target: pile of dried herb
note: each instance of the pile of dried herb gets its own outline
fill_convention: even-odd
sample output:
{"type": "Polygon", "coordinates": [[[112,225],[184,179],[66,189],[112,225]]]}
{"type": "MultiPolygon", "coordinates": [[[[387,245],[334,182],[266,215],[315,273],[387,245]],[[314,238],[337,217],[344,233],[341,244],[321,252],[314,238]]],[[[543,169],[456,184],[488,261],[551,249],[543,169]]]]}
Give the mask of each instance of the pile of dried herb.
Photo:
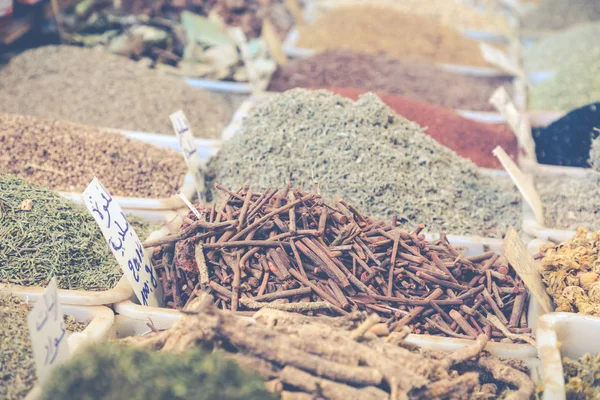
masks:
{"type": "Polygon", "coordinates": [[[223,357],[219,351],[210,353],[199,349],[185,349],[185,354],[171,354],[113,344],[104,344],[89,347],[72,360],[54,371],[44,389],[43,399],[51,400],[73,398],[102,400],[115,399],[148,400],[170,399],[179,400],[199,399],[256,400],[277,398],[266,390],[264,381],[254,372],[242,370],[236,363],[223,357]]]}
{"type": "MultiPolygon", "coordinates": [[[[19,400],[24,398],[33,387],[36,381],[35,367],[27,321],[27,317],[30,309],[28,305],[17,298],[9,295],[0,295],[0,344],[0,398],[7,400],[19,400]]],[[[78,332],[85,329],[86,324],[75,322],[73,318],[65,316],[66,327],[69,332],[78,332]]]]}
{"type": "Polygon", "coordinates": [[[576,178],[566,175],[539,175],[535,177],[535,185],[543,203],[546,226],[559,229],[572,230],[582,227],[592,230],[600,230],[600,222],[597,217],[600,211],[597,200],[600,195],[600,176],[594,173],[590,173],[585,176],[576,178]]]}
{"type": "MultiPolygon", "coordinates": [[[[52,277],[56,277],[58,286],[63,289],[102,290],[113,288],[121,277],[122,272],[101,233],[100,229],[87,209],[64,198],[57,193],[8,174],[0,174],[0,254],[0,284],[13,284],[27,286],[46,286],[52,277]]],[[[146,237],[152,228],[150,224],[138,222],[136,225],[130,216],[131,222],[140,238],[146,237]]]]}
{"type": "Polygon", "coordinates": [[[592,141],[590,150],[590,154],[588,162],[592,169],[598,172],[600,172],[600,140],[598,137],[592,141]]]}
{"type": "Polygon", "coordinates": [[[567,357],[563,358],[563,371],[565,379],[566,398],[569,400],[576,400],[595,399],[600,398],[600,377],[598,373],[600,366],[600,354],[595,355],[587,354],[577,360],[572,360],[567,357]]]}
{"type": "Polygon", "coordinates": [[[589,50],[583,53],[578,54],[569,59],[555,75],[547,80],[531,86],[529,92],[529,108],[533,110],[554,111],[569,111],[600,100],[600,46],[589,50]]]}
{"type": "Polygon", "coordinates": [[[299,48],[313,49],[320,52],[328,50],[343,49],[374,54],[382,52],[393,58],[422,58],[445,64],[457,64],[473,66],[490,66],[483,57],[477,42],[466,37],[453,28],[426,17],[402,13],[389,8],[372,6],[346,6],[337,8],[319,17],[313,24],[298,26],[299,38],[297,44],[299,48]],[[398,40],[398,38],[411,38],[404,40],[398,40]]]}
{"type": "Polygon", "coordinates": [[[575,26],[540,39],[532,47],[525,50],[524,57],[524,64],[527,71],[550,71],[557,70],[564,66],[571,58],[587,52],[592,48],[596,48],[600,45],[597,39],[600,35],[600,23],[588,23],[575,26]]]}
{"type": "Polygon", "coordinates": [[[590,156],[591,158],[592,141],[600,135],[598,128],[600,124],[600,103],[592,103],[571,111],[546,127],[532,129],[538,163],[546,164],[588,168],[590,156]]]}
{"type": "Polygon", "coordinates": [[[542,257],[541,262],[541,271],[544,282],[547,286],[546,290],[556,303],[556,312],[573,312],[600,317],[600,265],[600,232],[590,233],[584,228],[578,228],[573,238],[566,242],[558,244],[549,244],[542,247],[540,251],[542,257]]]}
{"type": "Polygon", "coordinates": [[[454,234],[477,234],[499,238],[510,226],[520,226],[520,200],[512,185],[496,178],[483,176],[473,163],[460,157],[425,134],[420,126],[395,114],[374,94],[363,95],[355,102],[327,92],[296,89],[275,96],[246,119],[238,136],[224,144],[222,149],[209,163],[208,189],[213,191],[212,182],[218,182],[231,189],[249,185],[255,190],[284,187],[289,183],[296,187],[317,188],[327,201],[339,195],[358,209],[376,218],[390,218],[396,215],[400,225],[412,228],[421,222],[434,232],[448,232],[454,234]]]}
{"type": "Polygon", "coordinates": [[[83,192],[93,177],[97,176],[113,195],[146,198],[163,198],[175,195],[183,184],[187,169],[181,153],[165,148],[130,139],[118,133],[104,133],[95,128],[63,121],[38,119],[39,118],[0,113],[0,142],[3,148],[0,158],[0,172],[17,175],[31,182],[56,190],[72,192],[83,192]]]}
{"type": "Polygon", "coordinates": [[[180,109],[184,110],[196,137],[218,138],[234,112],[220,95],[189,87],[183,80],[165,76],[140,64],[120,56],[108,53],[100,49],[89,49],[63,45],[42,47],[25,51],[14,58],[0,70],[0,108],[1,112],[29,115],[51,119],[61,119],[100,127],[165,134],[174,134],[168,115],[180,109]]]}
{"type": "Polygon", "coordinates": [[[522,28],[526,30],[541,31],[547,31],[563,29],[577,24],[600,20],[600,3],[595,0],[544,0],[539,5],[523,16],[522,28]]]}
{"type": "Polygon", "coordinates": [[[221,348],[226,356],[236,361],[245,368],[255,371],[271,384],[271,388],[281,393],[282,399],[304,399],[323,398],[333,400],[358,399],[372,400],[405,398],[417,399],[448,398],[465,399],[483,395],[490,398],[497,398],[530,399],[536,387],[521,364],[517,369],[509,363],[481,353],[487,343],[486,335],[481,335],[466,347],[451,353],[421,349],[404,341],[409,329],[394,333],[384,340],[377,337],[386,327],[378,319],[357,312],[342,318],[320,317],[308,317],[293,313],[264,309],[255,314],[256,323],[204,304],[204,297],[188,308],[188,312],[168,331],[124,339],[125,343],[168,352],[172,351],[183,352],[197,346],[221,348]]]}

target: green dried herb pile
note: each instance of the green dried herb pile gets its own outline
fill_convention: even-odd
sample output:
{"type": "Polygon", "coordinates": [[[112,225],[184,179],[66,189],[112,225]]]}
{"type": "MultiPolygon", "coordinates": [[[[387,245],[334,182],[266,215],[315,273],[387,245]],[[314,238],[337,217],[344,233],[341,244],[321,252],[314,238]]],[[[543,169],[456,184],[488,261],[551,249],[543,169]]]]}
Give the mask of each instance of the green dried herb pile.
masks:
{"type": "Polygon", "coordinates": [[[600,195],[600,176],[591,172],[575,179],[567,175],[536,175],[535,180],[535,185],[544,207],[545,222],[548,227],[561,229],[572,230],[582,227],[592,230],[600,230],[600,224],[597,217],[600,210],[597,200],[600,195]]]}
{"type": "Polygon", "coordinates": [[[374,315],[367,317],[363,312],[337,318],[321,316],[313,317],[271,309],[263,309],[254,314],[255,322],[240,318],[206,303],[206,298],[202,295],[191,303],[183,317],[168,331],[123,339],[124,343],[167,352],[184,353],[197,346],[208,348],[220,348],[225,356],[237,362],[243,367],[257,372],[268,382],[271,389],[281,393],[282,399],[322,399],[336,400],[357,399],[372,400],[408,398],[413,399],[452,398],[457,399],[480,398],[500,398],[506,394],[515,399],[530,399],[536,387],[524,370],[515,368],[508,363],[481,353],[487,342],[486,335],[481,335],[468,346],[451,353],[423,349],[403,341],[410,330],[406,328],[383,339],[377,336],[388,334],[386,324],[374,315]]]}
{"type": "Polygon", "coordinates": [[[598,280],[600,276],[600,232],[589,233],[585,228],[578,228],[573,238],[558,245],[554,244],[549,244],[541,248],[541,271],[543,280],[547,287],[546,291],[554,300],[557,312],[573,312],[600,317],[600,284],[598,280]]]}
{"type": "MultiPolygon", "coordinates": [[[[29,306],[17,298],[9,295],[0,295],[0,398],[7,400],[23,399],[33,387],[36,381],[35,367],[27,321],[27,317],[30,310],[29,306]]],[[[66,327],[69,332],[81,332],[87,324],[75,322],[72,317],[65,316],[66,327]]]]}
{"type": "Polygon", "coordinates": [[[600,378],[599,374],[600,366],[600,354],[594,355],[587,354],[577,360],[572,360],[566,357],[563,360],[563,370],[566,386],[566,394],[568,400],[575,400],[596,399],[600,398],[600,378]]]}
{"type": "Polygon", "coordinates": [[[531,86],[529,92],[529,108],[533,110],[554,111],[569,111],[596,102],[600,101],[600,47],[596,47],[571,57],[557,72],[554,76],[547,80],[531,86]]]}
{"type": "Polygon", "coordinates": [[[73,360],[57,369],[51,376],[42,398],[50,400],[71,398],[95,400],[110,399],[149,400],[157,399],[187,400],[191,399],[262,400],[276,399],[276,396],[267,392],[262,379],[254,373],[243,370],[233,362],[222,357],[219,352],[209,353],[195,348],[182,354],[170,354],[112,344],[103,344],[90,347],[73,360]]]}
{"type": "Polygon", "coordinates": [[[246,119],[239,135],[224,144],[222,149],[209,163],[208,191],[216,181],[226,187],[237,188],[248,184],[256,191],[276,187],[284,187],[289,183],[296,187],[317,187],[327,202],[338,195],[375,219],[396,216],[400,225],[412,227],[422,222],[433,232],[445,231],[454,234],[476,234],[498,237],[510,226],[520,226],[520,199],[512,185],[497,178],[483,176],[472,162],[462,158],[424,133],[420,126],[394,113],[374,94],[363,95],[355,102],[325,91],[312,91],[295,89],[275,96],[246,119]]]}
{"type": "MultiPolygon", "coordinates": [[[[95,290],[106,290],[114,287],[122,275],[122,271],[113,256],[94,219],[84,207],[78,205],[50,190],[30,183],[8,174],[0,174],[0,284],[4,283],[28,286],[46,286],[52,277],[56,277],[59,288],[66,289],[95,290]]],[[[135,223],[130,219],[140,238],[145,238],[152,228],[149,223],[135,223]]]]}
{"type": "Polygon", "coordinates": [[[83,192],[95,175],[110,189],[112,195],[120,196],[162,198],[174,196],[183,184],[187,169],[181,153],[169,149],[130,139],[118,133],[104,133],[95,128],[65,121],[40,119],[33,117],[0,113],[0,142],[3,148],[0,158],[0,171],[17,175],[30,181],[55,190],[83,192]]]}

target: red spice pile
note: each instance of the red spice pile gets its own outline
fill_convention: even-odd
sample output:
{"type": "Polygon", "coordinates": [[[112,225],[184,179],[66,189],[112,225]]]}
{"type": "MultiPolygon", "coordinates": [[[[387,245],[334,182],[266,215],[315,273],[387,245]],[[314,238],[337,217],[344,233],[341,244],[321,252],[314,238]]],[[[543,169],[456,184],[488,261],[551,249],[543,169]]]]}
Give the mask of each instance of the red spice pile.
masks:
{"type": "MultiPolygon", "coordinates": [[[[518,153],[518,146],[516,138],[507,125],[501,124],[487,124],[478,122],[462,117],[450,109],[396,95],[392,95],[380,92],[376,92],[383,102],[391,108],[398,114],[427,128],[426,133],[445,146],[451,149],[461,156],[471,160],[480,167],[495,169],[503,169],[497,158],[493,156],[492,151],[497,145],[502,146],[511,157],[515,160],[518,153]]],[[[334,93],[356,100],[360,95],[369,92],[364,90],[345,88],[325,88],[334,93]]]]}

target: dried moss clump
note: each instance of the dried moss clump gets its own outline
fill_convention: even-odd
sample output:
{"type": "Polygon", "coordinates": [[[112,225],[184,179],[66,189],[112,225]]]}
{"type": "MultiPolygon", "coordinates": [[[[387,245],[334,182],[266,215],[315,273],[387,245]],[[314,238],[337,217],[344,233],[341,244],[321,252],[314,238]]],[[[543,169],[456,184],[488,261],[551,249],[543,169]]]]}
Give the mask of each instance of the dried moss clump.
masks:
{"type": "MultiPolygon", "coordinates": [[[[36,381],[35,366],[27,321],[27,317],[30,310],[29,306],[14,296],[0,295],[0,398],[7,400],[23,399],[33,387],[36,381]]],[[[86,324],[76,322],[73,317],[65,316],[66,327],[69,332],[78,332],[83,330],[86,324]]]]}
{"type": "Polygon", "coordinates": [[[181,355],[162,353],[114,344],[102,344],[88,349],[70,362],[57,369],[51,376],[42,399],[47,400],[76,398],[83,400],[121,399],[138,400],[168,399],[173,400],[207,399],[248,400],[269,400],[277,398],[266,391],[263,380],[253,373],[244,371],[232,361],[224,359],[218,352],[210,354],[197,349],[192,349],[181,355]]]}
{"type": "Polygon", "coordinates": [[[579,228],[573,238],[559,245],[550,244],[540,249],[544,255],[541,261],[543,279],[547,287],[547,291],[556,304],[556,312],[573,312],[600,317],[600,283],[598,279],[600,275],[600,231],[590,234],[583,228],[579,228]]]}
{"type": "Polygon", "coordinates": [[[295,89],[275,96],[246,119],[239,136],[223,144],[222,150],[209,162],[210,183],[220,183],[232,189],[248,185],[256,191],[272,188],[281,188],[288,184],[309,190],[317,186],[325,200],[329,201],[339,196],[374,218],[389,218],[396,215],[400,224],[411,228],[422,222],[433,232],[451,232],[455,234],[476,234],[498,238],[511,226],[520,226],[520,198],[512,185],[497,178],[484,176],[473,163],[459,156],[427,135],[419,125],[396,114],[371,92],[362,96],[355,102],[323,90],[313,91],[295,89]]]}
{"type": "MultiPolygon", "coordinates": [[[[63,289],[104,290],[114,287],[123,274],[93,218],[86,209],[50,190],[27,182],[11,175],[0,174],[0,283],[28,286],[46,286],[52,277],[56,277],[58,287],[63,289]]],[[[141,239],[149,234],[152,225],[146,223],[136,224],[132,223],[141,239]]]]}
{"type": "Polygon", "coordinates": [[[600,355],[594,355],[586,354],[578,360],[572,360],[568,358],[563,358],[563,370],[566,384],[565,387],[568,400],[573,400],[596,399],[600,398],[600,376],[598,371],[600,370],[600,355]]]}

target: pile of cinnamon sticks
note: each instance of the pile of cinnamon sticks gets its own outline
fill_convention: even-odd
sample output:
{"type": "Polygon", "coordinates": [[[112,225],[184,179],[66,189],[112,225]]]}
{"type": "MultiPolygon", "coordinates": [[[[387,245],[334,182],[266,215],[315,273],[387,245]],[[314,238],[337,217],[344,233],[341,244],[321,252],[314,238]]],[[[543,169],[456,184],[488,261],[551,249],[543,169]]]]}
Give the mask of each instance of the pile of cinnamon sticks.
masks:
{"type": "Polygon", "coordinates": [[[153,262],[162,283],[168,307],[181,309],[202,291],[212,289],[218,306],[243,314],[252,310],[267,308],[317,315],[344,315],[353,309],[377,313],[389,330],[398,331],[408,325],[414,332],[472,339],[483,333],[491,340],[531,341],[527,318],[528,293],[523,283],[503,257],[492,251],[473,256],[464,256],[460,249],[454,248],[442,233],[439,240],[428,242],[422,232],[422,225],[410,232],[397,227],[395,218],[389,223],[375,221],[340,199],[333,206],[326,204],[318,194],[287,188],[283,190],[270,189],[258,194],[245,187],[235,193],[216,184],[225,197],[222,205],[196,206],[196,213],[190,211],[178,233],[145,243],[144,247],[154,247],[153,262]]]}

